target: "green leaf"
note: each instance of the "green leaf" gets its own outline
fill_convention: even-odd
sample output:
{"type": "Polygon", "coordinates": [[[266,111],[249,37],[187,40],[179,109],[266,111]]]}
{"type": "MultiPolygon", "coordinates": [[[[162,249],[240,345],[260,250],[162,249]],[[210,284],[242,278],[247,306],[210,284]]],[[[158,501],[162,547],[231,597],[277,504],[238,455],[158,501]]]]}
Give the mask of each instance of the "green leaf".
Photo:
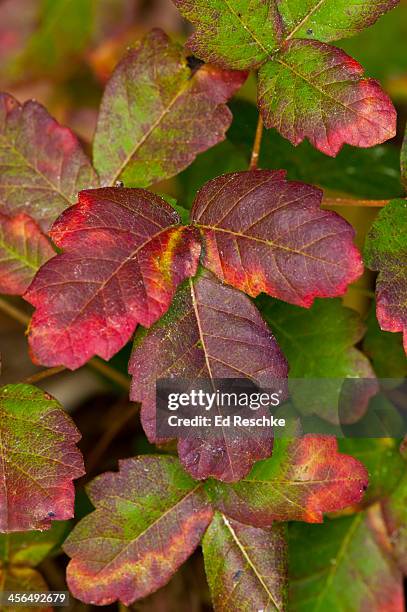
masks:
{"type": "MultiPolygon", "coordinates": [[[[366,412],[361,419],[354,423],[348,424],[342,424],[342,430],[341,435],[359,438],[370,437],[401,439],[405,431],[405,420],[400,410],[384,393],[379,393],[371,398],[366,412]]],[[[397,386],[396,381],[381,380],[382,389],[387,388],[391,389],[397,386]]],[[[400,379],[397,383],[402,383],[400,379]]]]}
{"type": "Polygon", "coordinates": [[[404,470],[404,476],[397,487],[388,498],[383,501],[383,511],[385,520],[389,533],[395,556],[403,573],[407,575],[407,474],[404,470]]]}
{"type": "Polygon", "coordinates": [[[405,463],[399,451],[399,441],[392,438],[345,438],[338,438],[338,443],[340,452],[350,455],[359,460],[365,467],[368,471],[369,480],[369,484],[362,501],[363,506],[369,505],[377,501],[391,493],[396,487],[402,476],[405,471],[405,463]]]}
{"type": "Polygon", "coordinates": [[[161,30],[153,30],[126,55],[116,68],[104,91],[94,142],[94,162],[104,185],[113,185],[118,178],[127,186],[143,187],[175,175],[190,164],[198,154],[223,140],[232,119],[231,114],[225,103],[242,84],[246,78],[246,73],[225,71],[213,66],[199,66],[194,70],[190,68],[188,59],[178,44],[172,43],[161,30]]]}
{"type": "Polygon", "coordinates": [[[309,38],[326,42],[352,36],[375,22],[380,16],[394,7],[399,0],[370,0],[366,3],[355,0],[282,0],[274,1],[252,0],[173,0],[182,15],[194,24],[196,31],[189,39],[187,44],[198,56],[209,62],[236,69],[252,68],[267,60],[282,43],[294,38],[304,39],[309,38]]]}
{"type": "Polygon", "coordinates": [[[0,389],[0,490],[0,532],[23,531],[33,529],[49,529],[52,520],[67,519],[73,517],[74,488],[72,480],[79,477],[84,473],[82,456],[74,444],[80,439],[80,435],[71,419],[62,409],[59,403],[41,390],[29,385],[20,384],[6,386],[0,389]]]}
{"type": "Polygon", "coordinates": [[[254,610],[281,611],[285,609],[286,597],[287,560],[286,555],[285,528],[282,524],[263,529],[248,526],[228,518],[224,515],[217,512],[206,532],[202,543],[205,562],[205,567],[215,611],[230,612],[250,612],[254,610]]]}
{"type": "Polygon", "coordinates": [[[396,112],[389,97],[383,91],[377,81],[363,78],[363,67],[340,49],[316,41],[293,40],[259,70],[258,103],[266,128],[274,127],[296,146],[306,138],[318,149],[324,153],[334,157],[345,143],[360,147],[370,147],[392,138],[396,132],[396,112]]]}
{"type": "Polygon", "coordinates": [[[187,45],[198,57],[221,66],[240,70],[257,66],[266,60],[280,44],[282,32],[281,22],[275,1],[250,0],[174,0],[174,4],[178,7],[182,15],[191,21],[196,27],[196,31],[189,39],[187,45]]]}
{"type": "Polygon", "coordinates": [[[272,458],[257,462],[247,477],[234,484],[226,484],[211,480],[207,481],[206,488],[215,508],[237,521],[259,527],[270,525],[275,521],[285,521],[294,520],[310,522],[322,522],[324,512],[334,512],[361,501],[368,482],[367,473],[362,464],[352,457],[338,453],[336,438],[330,437],[309,435],[295,439],[275,439],[272,458]]]}
{"type": "Polygon", "coordinates": [[[376,307],[377,319],[382,330],[392,332],[403,332],[404,340],[404,349],[407,354],[407,200],[394,200],[384,207],[372,227],[366,239],[364,255],[366,264],[371,269],[379,272],[376,285],[376,307]]]}
{"type": "Polygon", "coordinates": [[[371,361],[376,374],[378,378],[389,379],[403,378],[407,376],[407,361],[403,346],[402,334],[397,333],[393,333],[382,331],[379,326],[376,316],[375,305],[373,305],[367,319],[367,331],[363,341],[363,350],[371,361]]]}
{"type": "Polygon", "coordinates": [[[289,610],[305,612],[342,612],[359,612],[364,609],[373,612],[382,612],[386,610],[393,612],[403,612],[404,602],[402,576],[394,562],[380,543],[380,537],[385,529],[379,513],[371,514],[362,512],[349,517],[328,521],[323,525],[311,525],[291,524],[289,531],[290,587],[289,610]]]}
{"type": "Polygon", "coordinates": [[[403,0],[392,10],[381,18],[376,24],[360,33],[353,38],[340,41],[337,45],[359,61],[364,66],[366,71],[371,76],[383,80],[388,84],[388,80],[407,73],[407,54],[401,52],[404,48],[407,35],[407,5],[403,0]]]}
{"type": "Polygon", "coordinates": [[[296,145],[308,138],[315,147],[328,155],[335,156],[345,143],[361,147],[370,147],[393,137],[396,132],[396,112],[389,98],[375,80],[363,79],[363,68],[343,51],[323,42],[351,35],[374,23],[378,17],[395,6],[398,0],[374,0],[368,3],[343,0],[327,0],[285,0],[266,2],[262,0],[174,0],[182,15],[192,21],[196,30],[186,43],[200,58],[227,68],[243,69],[259,67],[258,103],[266,128],[274,127],[286,138],[296,145]]]}
{"type": "Polygon", "coordinates": [[[176,459],[171,457],[145,455],[132,459],[123,460],[119,464],[119,472],[110,472],[97,477],[88,487],[88,494],[96,510],[81,520],[65,542],[64,549],[72,559],[67,570],[68,587],[74,596],[89,604],[104,605],[119,600],[126,605],[153,592],[166,584],[178,568],[194,551],[212,517],[212,512],[201,483],[197,483],[184,472],[176,459]]]}
{"type": "Polygon", "coordinates": [[[325,42],[333,41],[342,38],[353,36],[365,28],[371,25],[383,14],[397,5],[399,0],[370,0],[366,3],[359,0],[278,0],[278,7],[284,26],[284,38],[288,40],[294,38],[311,38],[325,42]]]}
{"type": "MultiPolygon", "coordinates": [[[[271,299],[266,296],[260,296],[257,303],[263,315],[277,339],[289,363],[289,379],[316,379],[320,388],[316,394],[314,386],[305,380],[294,380],[291,388],[293,402],[301,413],[306,414],[315,413],[333,423],[338,423],[338,407],[344,380],[348,378],[373,378],[374,374],[368,359],[359,350],[353,347],[362,339],[365,328],[358,313],[343,306],[340,299],[326,300],[316,300],[313,306],[308,310],[271,299]]],[[[377,385],[373,383],[366,388],[364,384],[353,398],[352,412],[346,422],[354,422],[366,411],[369,398],[377,390],[377,385]]]]}

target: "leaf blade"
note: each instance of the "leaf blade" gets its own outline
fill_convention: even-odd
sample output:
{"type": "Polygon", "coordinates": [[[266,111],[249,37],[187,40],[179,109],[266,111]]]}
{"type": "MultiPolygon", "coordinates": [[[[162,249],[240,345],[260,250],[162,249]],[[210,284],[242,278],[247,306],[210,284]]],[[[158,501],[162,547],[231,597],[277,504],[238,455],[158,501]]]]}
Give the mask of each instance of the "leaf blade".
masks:
{"type": "MultiPolygon", "coordinates": [[[[397,612],[404,609],[402,577],[392,560],[380,544],[380,534],[370,515],[359,513],[350,517],[328,521],[323,525],[293,525],[290,534],[290,569],[292,578],[291,587],[291,609],[301,608],[305,612],[329,608],[336,612],[345,607],[350,611],[355,612],[366,607],[374,612],[388,608],[397,612]],[[305,560],[301,548],[305,544],[308,553],[305,560]],[[353,579],[357,572],[358,580],[353,579]]],[[[384,528],[379,517],[379,531],[384,528]]]]}
{"type": "Polygon", "coordinates": [[[27,289],[39,268],[56,253],[47,238],[42,232],[34,220],[24,213],[9,217],[0,213],[0,293],[22,295],[27,289]]]}
{"type": "Polygon", "coordinates": [[[175,4],[183,16],[190,20],[196,26],[196,31],[188,40],[187,45],[195,53],[206,61],[228,68],[243,69],[256,67],[264,61],[277,47],[281,39],[281,25],[278,10],[274,2],[239,0],[173,0],[175,4]]]}
{"type": "Polygon", "coordinates": [[[64,550],[72,557],[67,573],[69,588],[75,596],[86,602],[96,602],[101,605],[110,603],[118,599],[127,605],[165,585],[173,574],[195,549],[212,517],[212,512],[201,486],[184,473],[174,457],[142,456],[137,458],[120,461],[118,473],[107,473],[95,479],[89,486],[88,491],[96,510],[81,521],[71,533],[64,545],[64,550]]]}
{"type": "Polygon", "coordinates": [[[276,525],[270,528],[261,529],[248,526],[228,518],[217,511],[206,532],[202,543],[206,570],[215,610],[224,611],[261,609],[273,611],[284,610],[287,572],[285,529],[283,525],[276,525]]]}
{"type": "Polygon", "coordinates": [[[70,130],[59,125],[39,103],[30,100],[21,106],[15,98],[7,94],[0,94],[0,163],[3,168],[0,183],[0,211],[7,214],[27,213],[40,224],[43,230],[47,231],[52,223],[63,210],[75,202],[78,190],[98,186],[98,178],[90,162],[84,153],[77,138],[70,130]]]}
{"type": "Polygon", "coordinates": [[[179,46],[171,42],[161,30],[154,30],[124,57],[116,69],[106,88],[102,102],[94,143],[94,160],[104,185],[112,185],[120,178],[126,186],[145,187],[176,174],[195,160],[196,155],[223,140],[232,117],[224,102],[244,83],[246,73],[223,71],[211,66],[203,66],[192,72],[179,46]]]}
{"type": "Polygon", "coordinates": [[[360,462],[349,456],[339,454],[336,438],[327,436],[308,435],[297,439],[276,439],[272,457],[257,463],[247,477],[234,484],[225,484],[208,480],[207,487],[209,496],[215,508],[235,520],[258,527],[270,525],[275,521],[303,521],[313,523],[323,522],[323,512],[333,512],[360,501],[368,482],[367,472],[360,462]]]}
{"type": "Polygon", "coordinates": [[[275,61],[266,63],[259,71],[258,102],[266,128],[274,127],[296,146],[307,137],[315,147],[327,155],[335,157],[345,143],[360,147],[369,147],[383,142],[393,137],[396,133],[396,112],[390,99],[377,82],[371,79],[363,78],[363,69],[358,62],[339,49],[317,41],[301,40],[293,40],[276,56],[275,61]],[[287,91],[292,93],[287,98],[287,91]]]}
{"type": "Polygon", "coordinates": [[[29,331],[29,341],[34,358],[45,365],[63,365],[72,369],[79,367],[95,354],[109,360],[130,338],[139,322],[148,327],[165,312],[170,304],[177,285],[187,277],[195,273],[200,252],[200,243],[195,229],[176,225],[179,220],[177,213],[161,198],[143,190],[114,188],[103,188],[81,192],[78,204],[64,212],[53,228],[51,234],[54,242],[65,251],[42,267],[24,298],[36,307],[29,331]]]}
{"type": "Polygon", "coordinates": [[[324,42],[328,42],[352,36],[375,23],[379,17],[393,8],[398,4],[400,0],[374,0],[368,3],[361,3],[357,1],[338,0],[282,0],[279,4],[279,9],[285,28],[285,39],[299,38],[304,39],[311,37],[324,42]]]}
{"type": "MultiPolygon", "coordinates": [[[[213,275],[205,271],[187,287],[179,291],[172,309],[167,316],[135,343],[128,370],[133,376],[130,399],[142,402],[141,418],[144,429],[150,441],[157,441],[156,423],[155,384],[157,379],[173,375],[185,380],[192,386],[201,378],[247,378],[266,388],[275,380],[285,379],[287,375],[287,364],[273,337],[269,332],[256,309],[245,295],[221,284],[213,275]]],[[[178,448],[180,459],[185,469],[196,479],[203,479],[211,475],[226,481],[235,481],[247,473],[255,460],[269,456],[272,450],[272,436],[241,435],[238,440],[231,440],[229,435],[211,435],[210,440],[192,432],[191,437],[178,439],[178,448]]]]}
{"type": "Polygon", "coordinates": [[[290,365],[289,380],[294,379],[291,388],[291,400],[302,414],[315,414],[335,424],[355,423],[367,412],[369,399],[378,392],[378,386],[374,372],[367,357],[355,347],[364,335],[365,328],[361,319],[357,312],[343,306],[339,299],[327,300],[316,300],[310,310],[276,301],[262,295],[257,302],[265,319],[275,335],[290,365]],[[351,395],[347,395],[346,402],[341,404],[341,396],[346,378],[361,379],[360,384],[353,384],[351,395]],[[316,395],[312,378],[319,387],[319,391],[316,395]]]}
{"type": "Polygon", "coordinates": [[[321,211],[319,207],[322,195],[319,190],[304,184],[285,181],[285,171],[257,170],[225,175],[211,181],[204,186],[197,195],[192,212],[192,218],[203,233],[206,245],[203,264],[224,281],[254,297],[263,292],[294,304],[309,307],[315,297],[334,297],[343,293],[349,283],[359,277],[363,270],[359,253],[352,243],[353,229],[341,218],[331,211],[321,211]]]}
{"type": "Polygon", "coordinates": [[[364,255],[367,266],[373,270],[380,271],[376,284],[376,307],[377,319],[382,330],[392,332],[403,332],[404,344],[404,349],[407,354],[407,204],[407,200],[393,200],[380,213],[372,227],[366,239],[364,255]]]}
{"type": "Polygon", "coordinates": [[[70,418],[63,411],[57,401],[40,390],[28,385],[21,384],[2,387],[0,395],[0,412],[2,436],[0,442],[1,480],[0,497],[1,501],[0,532],[23,531],[33,529],[48,529],[52,520],[63,520],[73,517],[74,490],[72,480],[79,477],[84,473],[82,456],[74,444],[80,439],[80,435],[70,418]]]}

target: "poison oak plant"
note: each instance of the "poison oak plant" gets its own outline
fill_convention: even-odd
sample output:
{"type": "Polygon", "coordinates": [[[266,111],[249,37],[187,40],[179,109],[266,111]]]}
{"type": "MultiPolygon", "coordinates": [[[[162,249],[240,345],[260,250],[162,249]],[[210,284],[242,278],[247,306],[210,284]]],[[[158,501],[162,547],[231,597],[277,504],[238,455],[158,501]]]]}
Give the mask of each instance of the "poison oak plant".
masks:
{"type": "MultiPolygon", "coordinates": [[[[360,32],[397,4],[396,0],[347,1],[327,0],[174,0],[180,12],[196,27],[184,50],[158,29],[134,44],[115,69],[104,91],[93,146],[93,165],[73,133],[60,125],[34,100],[22,104],[5,92],[0,98],[0,293],[21,296],[35,308],[28,327],[29,352],[35,364],[52,368],[34,376],[33,382],[65,368],[75,370],[96,357],[108,361],[135,337],[129,365],[131,399],[141,404],[141,421],[149,442],[160,444],[155,425],[155,384],[159,378],[246,378],[266,388],[275,379],[404,377],[407,367],[399,336],[381,332],[403,332],[405,351],[407,318],[407,200],[372,202],[383,206],[365,241],[364,262],[377,273],[376,309],[369,317],[367,334],[361,318],[338,299],[364,271],[353,227],[338,214],[323,207],[323,191],[307,183],[288,179],[286,169],[259,169],[263,128],[274,128],[295,146],[306,139],[324,154],[335,157],[344,144],[370,148],[395,136],[396,110],[376,80],[364,77],[361,65],[330,42],[360,32]],[[230,132],[218,159],[198,156],[223,141],[233,119],[227,103],[245,82],[250,70],[257,73],[259,121],[249,164],[244,129],[230,132]],[[179,204],[146,189],[177,174],[186,188],[179,204]],[[190,184],[201,186],[191,197],[190,184]]],[[[103,605],[119,600],[126,606],[164,586],[200,543],[215,610],[403,610],[402,571],[407,572],[407,486],[404,449],[393,439],[336,440],[333,436],[312,435],[272,440],[191,437],[177,442],[177,454],[160,453],[123,459],[118,470],[97,476],[86,488],[94,509],[73,527],[63,522],[73,516],[74,480],[85,474],[77,429],[57,401],[31,384],[13,384],[0,390],[0,540],[0,583],[4,591],[43,590],[47,587],[36,567],[60,542],[71,559],[66,577],[70,593],[81,601],[103,605]],[[326,513],[335,513],[320,526],[326,513]]],[[[376,383],[357,400],[350,422],[363,418],[378,389],[376,383]]],[[[335,390],[316,407],[325,420],[334,422],[339,392],[335,390]]],[[[324,176],[313,181],[325,187],[332,168],[318,152],[324,176]]],[[[275,157],[284,156],[287,144],[275,136],[275,157]]],[[[402,178],[407,187],[407,144],[402,151],[402,178]]],[[[245,104],[234,103],[235,121],[241,120],[245,104]]],[[[15,308],[2,299],[1,308],[14,315],[15,308]]],[[[291,405],[301,411],[301,398],[293,395],[291,405]]]]}

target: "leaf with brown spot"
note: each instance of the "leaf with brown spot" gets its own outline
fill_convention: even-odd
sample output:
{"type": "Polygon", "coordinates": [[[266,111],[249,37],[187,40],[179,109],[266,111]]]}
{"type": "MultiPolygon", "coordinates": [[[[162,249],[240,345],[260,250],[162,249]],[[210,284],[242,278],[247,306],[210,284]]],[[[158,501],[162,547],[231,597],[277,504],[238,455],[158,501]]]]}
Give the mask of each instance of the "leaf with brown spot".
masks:
{"type": "Polygon", "coordinates": [[[20,384],[6,386],[0,389],[0,532],[24,531],[33,529],[44,530],[50,527],[52,520],[63,520],[73,517],[74,489],[72,480],[80,477],[84,472],[82,456],[76,445],[81,436],[70,418],[62,409],[57,401],[41,390],[29,385],[20,384]]]}
{"type": "Polygon", "coordinates": [[[102,101],[94,143],[94,161],[103,185],[113,185],[119,178],[126,186],[144,187],[175,175],[192,163],[197,155],[223,140],[233,118],[225,103],[245,81],[247,73],[222,70],[214,66],[203,65],[192,71],[188,64],[188,59],[178,44],[172,43],[162,31],[154,30],[132,48],[119,64],[106,87],[102,101]]]}
{"type": "Polygon", "coordinates": [[[215,612],[250,612],[254,610],[265,610],[269,612],[284,611],[286,602],[287,554],[285,536],[285,526],[277,524],[267,528],[258,528],[245,525],[216,512],[212,521],[205,534],[202,544],[206,570],[215,612]]]}

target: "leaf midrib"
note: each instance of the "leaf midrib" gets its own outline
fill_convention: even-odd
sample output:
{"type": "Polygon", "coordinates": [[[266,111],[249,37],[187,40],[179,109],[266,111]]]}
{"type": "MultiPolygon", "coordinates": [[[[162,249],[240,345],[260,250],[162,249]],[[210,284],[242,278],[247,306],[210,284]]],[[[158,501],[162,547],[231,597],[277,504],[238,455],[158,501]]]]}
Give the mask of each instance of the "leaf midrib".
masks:
{"type": "MultiPolygon", "coordinates": [[[[305,252],[290,248],[286,246],[280,245],[269,240],[264,239],[223,228],[197,223],[198,228],[215,232],[222,232],[236,237],[261,243],[269,247],[282,250],[314,260],[327,264],[341,268],[343,267],[338,263],[317,257],[305,252]]],[[[326,238],[329,236],[324,236],[321,238],[326,238]]]]}
{"type": "Polygon", "coordinates": [[[274,596],[269,589],[264,581],[262,576],[257,569],[255,563],[248,554],[244,546],[240,541],[228,518],[222,513],[222,519],[226,527],[229,531],[234,541],[256,577],[259,582],[266,593],[270,601],[274,606],[276,610],[280,611],[281,609],[275,600],[274,596]]]}
{"type": "MultiPolygon", "coordinates": [[[[193,279],[189,279],[190,288],[192,305],[194,311],[198,329],[199,334],[202,346],[202,351],[204,352],[206,367],[207,367],[211,382],[211,385],[214,392],[216,391],[213,381],[214,377],[212,371],[209,360],[210,355],[207,349],[204,337],[204,333],[201,324],[198,307],[198,302],[195,294],[194,283],[193,279]]],[[[221,429],[223,438],[225,441],[225,449],[233,479],[235,475],[233,467],[233,462],[230,455],[229,450],[229,446],[226,442],[227,438],[224,431],[224,427],[222,422],[221,429]]]]}
{"type": "MultiPolygon", "coordinates": [[[[114,186],[116,181],[117,181],[132,159],[135,155],[165,118],[178,100],[187,90],[189,88],[193,78],[187,80],[185,83],[171,100],[156,120],[138,141],[113,175],[109,180],[109,185],[114,186]]],[[[101,175],[103,176],[102,170],[101,175]]]]}
{"type": "Polygon", "coordinates": [[[266,49],[258,38],[256,37],[255,32],[253,32],[234,9],[228,0],[223,0],[229,10],[236,19],[249,34],[256,43],[265,54],[269,57],[271,50],[266,49]]]}
{"type": "MultiPolygon", "coordinates": [[[[145,529],[134,537],[129,540],[125,547],[124,547],[105,565],[98,570],[93,576],[95,579],[101,572],[106,570],[114,561],[127,551],[130,546],[131,546],[151,529],[155,527],[162,519],[170,513],[174,511],[176,507],[183,503],[187,498],[196,493],[199,489],[203,488],[203,483],[198,483],[194,488],[187,492],[184,496],[177,500],[175,504],[171,506],[162,514],[154,521],[148,525],[145,529]]],[[[103,534],[101,537],[103,540],[103,534]]],[[[75,541],[80,542],[81,540],[75,541]]]]}
{"type": "Polygon", "coordinates": [[[324,4],[326,0],[318,0],[318,1],[314,6],[302,19],[294,28],[285,38],[285,40],[289,40],[296,34],[314,13],[324,4]]]}
{"type": "MultiPolygon", "coordinates": [[[[320,93],[322,97],[325,97],[335,104],[342,107],[347,111],[352,113],[358,117],[363,117],[364,120],[369,123],[377,129],[378,124],[376,123],[367,116],[361,113],[359,113],[353,108],[345,104],[340,100],[332,96],[325,90],[315,84],[308,79],[302,74],[296,70],[293,66],[285,62],[279,57],[275,57],[275,61],[289,70],[296,76],[303,80],[308,86],[320,93]]],[[[386,130],[390,139],[393,135],[392,132],[385,126],[379,126],[386,130]]],[[[349,81],[357,85],[360,81],[352,82],[350,78],[349,81]]],[[[265,91],[264,96],[267,94],[270,88],[265,91]]],[[[330,83],[335,85],[335,83],[330,83]]]]}
{"type": "Polygon", "coordinates": [[[363,513],[358,513],[355,517],[335,556],[336,563],[332,564],[326,579],[325,585],[317,597],[314,612],[320,609],[321,603],[335,576],[341,563],[344,559],[348,547],[352,540],[352,537],[362,521],[363,513]]]}
{"type": "MultiPolygon", "coordinates": [[[[38,266],[19,252],[15,250],[7,243],[4,240],[0,239],[0,248],[2,249],[11,255],[11,259],[6,259],[4,260],[0,259],[0,264],[4,262],[16,260],[21,262],[27,266],[37,272],[38,266]]],[[[24,236],[25,244],[26,246],[27,241],[25,240],[26,236],[24,236]]]]}
{"type": "Polygon", "coordinates": [[[29,161],[29,159],[25,156],[23,154],[14,144],[10,144],[4,137],[2,139],[4,148],[9,149],[13,151],[21,158],[28,168],[32,170],[35,174],[42,178],[47,185],[49,185],[48,189],[45,187],[48,191],[54,192],[61,196],[68,204],[70,207],[72,203],[68,196],[63,193],[59,186],[55,185],[51,180],[29,161]]]}

